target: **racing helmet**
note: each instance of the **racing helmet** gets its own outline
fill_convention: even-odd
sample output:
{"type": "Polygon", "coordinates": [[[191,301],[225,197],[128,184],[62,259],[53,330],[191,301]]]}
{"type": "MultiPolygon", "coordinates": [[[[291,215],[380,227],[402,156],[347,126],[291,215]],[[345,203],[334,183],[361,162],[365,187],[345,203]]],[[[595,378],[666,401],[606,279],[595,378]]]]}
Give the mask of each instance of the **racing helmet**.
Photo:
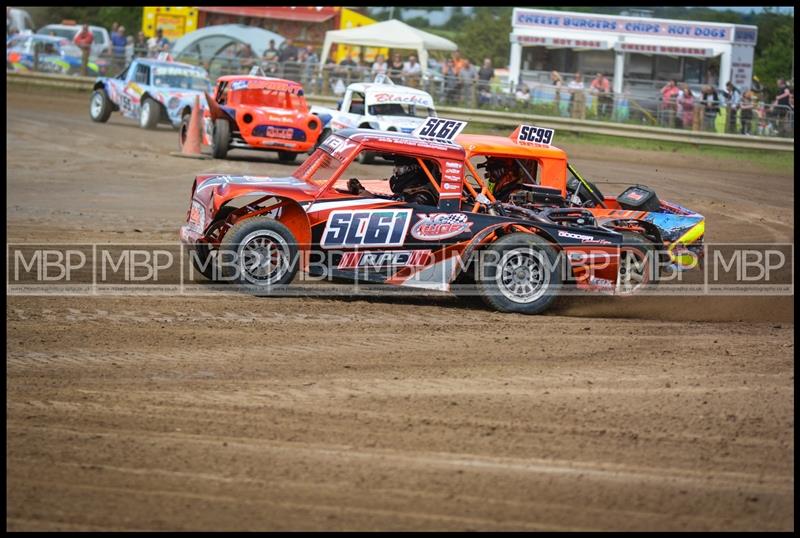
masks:
{"type": "Polygon", "coordinates": [[[393,173],[390,179],[390,187],[393,193],[400,194],[410,188],[422,186],[427,180],[425,173],[415,159],[404,157],[398,157],[395,161],[393,173]]]}
{"type": "Polygon", "coordinates": [[[510,158],[488,157],[486,161],[478,165],[478,168],[486,168],[487,172],[486,178],[495,194],[512,190],[523,183],[524,179],[515,165],[514,160],[510,158]]]}

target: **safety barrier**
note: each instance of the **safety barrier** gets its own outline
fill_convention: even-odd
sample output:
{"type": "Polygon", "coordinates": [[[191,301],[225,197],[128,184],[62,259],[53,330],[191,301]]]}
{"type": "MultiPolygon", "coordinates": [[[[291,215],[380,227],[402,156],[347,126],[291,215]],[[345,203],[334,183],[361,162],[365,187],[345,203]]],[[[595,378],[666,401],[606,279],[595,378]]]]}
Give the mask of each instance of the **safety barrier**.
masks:
{"type": "MultiPolygon", "coordinates": [[[[790,151],[794,151],[794,139],[705,132],[698,132],[642,125],[613,123],[601,121],[581,120],[563,117],[445,106],[436,108],[439,115],[455,119],[481,123],[493,126],[512,128],[522,123],[534,124],[570,132],[583,133],[699,145],[708,145],[733,148],[790,151]]],[[[96,78],[91,77],[69,76],[29,72],[25,73],[7,72],[7,83],[25,84],[56,88],[90,91],[96,78]]],[[[307,95],[308,102],[334,108],[339,98],[331,96],[307,95]]]]}

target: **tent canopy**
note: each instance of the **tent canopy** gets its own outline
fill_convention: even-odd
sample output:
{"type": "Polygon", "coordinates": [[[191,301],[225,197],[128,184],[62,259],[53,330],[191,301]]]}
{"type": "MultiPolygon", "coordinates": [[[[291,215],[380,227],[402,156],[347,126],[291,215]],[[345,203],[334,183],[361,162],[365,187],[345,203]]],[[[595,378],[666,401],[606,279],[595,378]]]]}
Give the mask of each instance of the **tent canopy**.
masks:
{"type": "Polygon", "coordinates": [[[454,51],[458,49],[457,45],[451,41],[442,37],[416,29],[396,19],[351,29],[326,31],[321,60],[321,66],[325,64],[332,44],[334,43],[381,48],[385,47],[395,49],[412,49],[417,51],[419,62],[424,73],[428,68],[428,50],[437,50],[454,51]]]}

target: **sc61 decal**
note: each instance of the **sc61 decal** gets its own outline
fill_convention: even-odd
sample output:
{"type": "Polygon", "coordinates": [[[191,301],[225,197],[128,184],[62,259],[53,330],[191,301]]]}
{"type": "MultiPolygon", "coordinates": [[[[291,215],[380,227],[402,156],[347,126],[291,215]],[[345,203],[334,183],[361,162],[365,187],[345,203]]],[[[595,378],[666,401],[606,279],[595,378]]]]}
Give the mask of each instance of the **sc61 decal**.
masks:
{"type": "Polygon", "coordinates": [[[469,231],[472,225],[467,216],[459,213],[433,213],[429,214],[418,214],[420,220],[414,224],[411,230],[412,237],[420,240],[429,241],[440,240],[453,237],[469,231]]]}
{"type": "Polygon", "coordinates": [[[554,133],[553,129],[537,127],[530,125],[521,125],[518,130],[517,141],[520,142],[525,142],[540,143],[548,145],[552,143],[554,133]]]}
{"type": "Polygon", "coordinates": [[[412,209],[376,209],[374,210],[341,210],[330,212],[320,243],[323,248],[346,248],[363,246],[382,247],[403,246],[404,238],[409,226],[412,209]]]}
{"type": "Polygon", "coordinates": [[[414,130],[412,134],[417,137],[424,138],[431,138],[439,141],[448,142],[452,142],[454,139],[463,129],[466,126],[467,122],[434,117],[428,117],[422,124],[414,130]]]}

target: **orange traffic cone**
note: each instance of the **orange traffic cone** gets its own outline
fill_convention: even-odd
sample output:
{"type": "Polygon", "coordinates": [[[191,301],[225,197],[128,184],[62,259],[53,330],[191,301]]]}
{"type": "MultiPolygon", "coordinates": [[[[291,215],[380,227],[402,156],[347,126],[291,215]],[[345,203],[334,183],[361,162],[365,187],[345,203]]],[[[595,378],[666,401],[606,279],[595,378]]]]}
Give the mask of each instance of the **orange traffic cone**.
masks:
{"type": "Polygon", "coordinates": [[[184,120],[179,127],[179,141],[180,153],[171,151],[171,155],[191,158],[206,159],[210,157],[201,153],[201,149],[202,131],[199,100],[199,96],[196,96],[195,101],[188,124],[184,120]]]}

